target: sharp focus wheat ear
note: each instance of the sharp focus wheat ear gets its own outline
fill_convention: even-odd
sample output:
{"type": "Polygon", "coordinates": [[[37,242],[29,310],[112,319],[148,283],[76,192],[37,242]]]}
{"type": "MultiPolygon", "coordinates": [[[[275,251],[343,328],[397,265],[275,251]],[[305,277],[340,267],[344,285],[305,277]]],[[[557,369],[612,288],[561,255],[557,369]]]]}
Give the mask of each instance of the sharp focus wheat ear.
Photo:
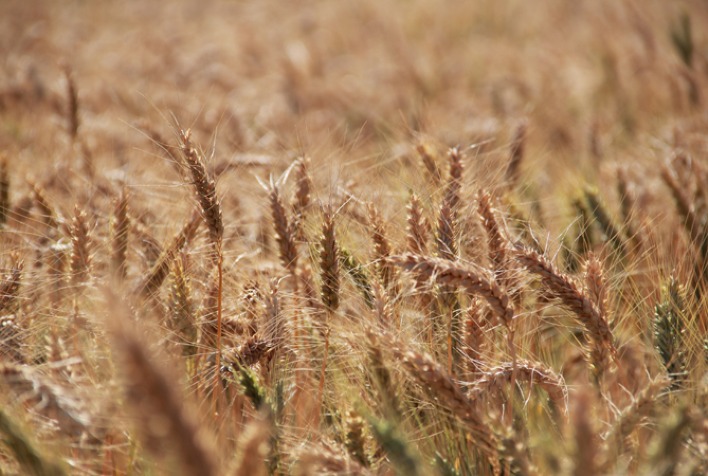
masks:
{"type": "Polygon", "coordinates": [[[673,383],[672,388],[676,389],[684,383],[687,374],[686,363],[685,331],[686,307],[685,291],[683,287],[674,277],[670,277],[669,281],[663,291],[664,297],[663,302],[656,305],[653,325],[654,337],[654,344],[673,383]]]}
{"type": "Polygon", "coordinates": [[[271,184],[269,194],[273,223],[276,235],[276,240],[278,244],[280,261],[284,268],[290,272],[295,277],[297,277],[297,271],[298,255],[292,223],[289,220],[281,198],[279,189],[276,184],[271,184]]]}
{"type": "Polygon", "coordinates": [[[413,253],[422,255],[427,254],[427,237],[429,230],[427,222],[423,214],[422,205],[417,195],[412,192],[408,208],[408,231],[407,240],[408,250],[413,253]]]}
{"type": "Polygon", "coordinates": [[[388,288],[394,280],[393,270],[390,265],[386,260],[391,254],[391,245],[388,238],[383,219],[379,211],[373,203],[367,203],[368,218],[372,234],[372,239],[374,243],[374,257],[377,271],[384,287],[388,288]]]}
{"type": "Polygon", "coordinates": [[[339,253],[335,235],[333,215],[330,209],[324,210],[323,225],[323,235],[321,241],[321,251],[320,255],[321,261],[322,285],[322,301],[327,309],[324,352],[320,378],[319,396],[318,401],[322,402],[326,374],[326,370],[329,352],[330,322],[332,315],[337,309],[339,305],[339,288],[340,284],[339,267],[339,253]]]}
{"type": "Polygon", "coordinates": [[[170,318],[168,322],[172,331],[176,333],[180,340],[182,351],[185,356],[191,356],[196,352],[197,332],[198,330],[195,321],[195,317],[191,297],[191,292],[185,271],[182,259],[177,258],[174,262],[172,274],[172,285],[170,291],[170,318]]]}
{"type": "Polygon", "coordinates": [[[412,351],[404,351],[394,346],[394,353],[407,369],[410,375],[414,378],[435,398],[450,411],[452,415],[464,423],[466,428],[471,434],[475,444],[493,467],[498,468],[498,453],[499,443],[495,434],[484,421],[472,401],[467,397],[444,369],[428,355],[412,351]]]}
{"type": "Polygon", "coordinates": [[[194,185],[196,193],[211,240],[219,254],[223,235],[224,228],[223,227],[221,207],[217,197],[215,182],[208,175],[203,159],[197,150],[192,144],[190,138],[191,134],[190,130],[180,131],[181,148],[185,162],[192,175],[194,185]]]}
{"type": "Polygon", "coordinates": [[[509,297],[490,276],[485,276],[484,270],[478,270],[462,263],[446,260],[409,254],[397,256],[392,256],[389,261],[394,264],[415,273],[424,279],[433,279],[437,284],[455,287],[460,287],[469,293],[484,298],[497,315],[506,325],[510,324],[515,314],[510,302],[509,297]]]}
{"type": "Polygon", "coordinates": [[[602,316],[606,316],[606,305],[607,293],[603,271],[602,263],[594,254],[590,254],[585,265],[585,280],[588,293],[596,305],[599,312],[602,316]]]}
{"type": "Polygon", "coordinates": [[[263,325],[258,327],[263,329],[265,339],[278,349],[284,345],[286,329],[281,307],[279,288],[279,281],[274,278],[271,279],[269,292],[265,295],[264,300],[265,317],[263,325]]]}
{"type": "Polygon", "coordinates": [[[463,168],[461,152],[456,148],[452,148],[448,154],[450,166],[448,182],[438,216],[437,235],[438,252],[442,258],[453,260],[457,258],[458,251],[457,240],[457,218],[460,199],[461,180],[463,168]]]}
{"type": "Polygon", "coordinates": [[[483,372],[479,378],[472,383],[467,394],[469,398],[475,400],[488,394],[492,389],[500,389],[512,380],[512,373],[516,371],[516,379],[541,388],[546,392],[554,406],[563,413],[567,413],[568,392],[563,377],[542,364],[519,360],[514,370],[514,363],[506,363],[483,372]]]}
{"type": "Polygon", "coordinates": [[[321,293],[323,304],[331,311],[335,311],[339,305],[339,289],[340,285],[339,266],[339,251],[335,236],[334,223],[333,216],[331,210],[325,210],[323,220],[323,234],[321,240],[321,246],[320,259],[322,282],[322,293],[321,293]]]}
{"type": "Polygon", "coordinates": [[[172,244],[164,250],[148,274],[143,280],[138,288],[138,292],[144,296],[150,296],[160,287],[169,273],[170,265],[177,253],[183,249],[195,236],[201,220],[200,216],[196,213],[177,235],[173,240],[172,244]]]}
{"type": "Polygon", "coordinates": [[[71,232],[72,249],[71,260],[71,264],[72,282],[77,283],[85,282],[88,279],[91,261],[90,250],[90,246],[91,242],[89,234],[89,228],[86,219],[86,214],[76,205],[75,210],[74,217],[72,221],[71,232]]]}
{"type": "Polygon", "coordinates": [[[310,159],[307,157],[299,157],[295,163],[296,177],[296,190],[292,206],[294,213],[295,232],[299,240],[304,240],[303,220],[310,205],[311,200],[312,180],[309,174],[310,159]]]}
{"type": "Polygon", "coordinates": [[[586,333],[592,342],[592,362],[595,367],[595,371],[600,375],[608,366],[608,354],[616,360],[617,351],[613,342],[612,333],[607,321],[598,308],[589,297],[582,293],[572,278],[560,272],[544,257],[534,251],[519,246],[516,250],[516,259],[530,272],[539,276],[550,295],[560,300],[566,308],[573,312],[580,323],[585,327],[586,333]]]}
{"type": "Polygon", "coordinates": [[[126,190],[123,190],[119,198],[115,203],[114,212],[111,223],[112,247],[111,265],[115,276],[118,280],[124,280],[126,276],[127,268],[128,236],[129,230],[128,205],[128,195],[126,190]]]}
{"type": "Polygon", "coordinates": [[[495,271],[499,272],[505,269],[508,251],[507,240],[504,236],[492,206],[492,199],[488,192],[480,192],[478,196],[478,213],[482,219],[482,223],[487,234],[488,242],[489,254],[495,271]]]}

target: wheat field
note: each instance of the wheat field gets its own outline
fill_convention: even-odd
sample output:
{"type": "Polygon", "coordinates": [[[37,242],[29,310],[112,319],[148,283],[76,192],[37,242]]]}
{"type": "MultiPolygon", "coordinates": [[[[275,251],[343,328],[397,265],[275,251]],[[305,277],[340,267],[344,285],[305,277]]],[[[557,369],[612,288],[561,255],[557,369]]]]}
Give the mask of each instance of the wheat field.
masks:
{"type": "Polygon", "coordinates": [[[0,474],[55,475],[553,475],[699,475],[708,473],[708,75],[708,6],[699,0],[553,0],[530,2],[520,0],[160,1],[3,0],[0,14],[0,474]]]}

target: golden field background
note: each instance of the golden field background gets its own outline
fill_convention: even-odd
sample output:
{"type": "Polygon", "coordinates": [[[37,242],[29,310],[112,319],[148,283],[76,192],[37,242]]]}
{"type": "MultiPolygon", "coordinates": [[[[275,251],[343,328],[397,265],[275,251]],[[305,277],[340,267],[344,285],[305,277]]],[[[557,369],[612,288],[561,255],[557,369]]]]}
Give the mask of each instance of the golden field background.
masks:
{"type": "Polygon", "coordinates": [[[706,260],[708,256],[708,165],[705,154],[708,7],[699,1],[292,1],[53,2],[8,0],[0,3],[0,223],[1,469],[6,474],[704,474],[708,449],[706,260]]]}

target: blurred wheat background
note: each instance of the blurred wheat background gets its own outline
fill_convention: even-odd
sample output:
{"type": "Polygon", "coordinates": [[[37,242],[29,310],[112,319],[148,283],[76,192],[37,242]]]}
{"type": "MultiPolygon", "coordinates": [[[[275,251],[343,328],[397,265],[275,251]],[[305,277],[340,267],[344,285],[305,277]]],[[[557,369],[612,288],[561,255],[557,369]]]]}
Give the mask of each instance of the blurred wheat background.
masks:
{"type": "Polygon", "coordinates": [[[708,472],[708,122],[708,5],[701,1],[419,0],[113,2],[4,0],[0,5],[0,465],[1,474],[96,474],[279,475],[283,474],[514,475],[573,474],[699,475],[708,472]]]}

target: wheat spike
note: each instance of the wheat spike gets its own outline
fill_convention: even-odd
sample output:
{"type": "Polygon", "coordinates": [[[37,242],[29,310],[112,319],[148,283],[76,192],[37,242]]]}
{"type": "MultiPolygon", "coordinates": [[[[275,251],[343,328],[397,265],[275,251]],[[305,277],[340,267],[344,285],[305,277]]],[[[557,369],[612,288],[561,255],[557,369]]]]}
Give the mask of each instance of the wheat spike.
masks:
{"type": "Polygon", "coordinates": [[[407,239],[408,251],[417,254],[427,254],[427,236],[429,231],[427,222],[423,214],[422,205],[417,195],[412,192],[408,207],[408,232],[407,239]]]}
{"type": "Polygon", "coordinates": [[[432,180],[434,186],[439,186],[442,180],[442,175],[437,163],[436,155],[431,145],[421,142],[416,147],[419,156],[424,167],[428,172],[432,180]]]}
{"type": "Polygon", "coordinates": [[[171,245],[164,250],[148,274],[142,281],[138,287],[137,292],[145,296],[150,296],[161,286],[164,280],[169,274],[170,265],[177,253],[183,249],[195,236],[201,219],[197,213],[191,219],[174,238],[171,245]]]}
{"type": "Polygon", "coordinates": [[[112,248],[111,263],[114,275],[117,279],[121,281],[125,279],[127,272],[127,257],[128,249],[129,227],[130,223],[128,215],[128,195],[126,190],[122,190],[120,197],[115,202],[114,212],[111,223],[112,234],[112,248]]]}
{"type": "Polygon", "coordinates": [[[592,354],[592,359],[596,373],[601,374],[608,366],[608,354],[616,360],[617,352],[613,340],[612,332],[607,321],[593,301],[580,290],[575,282],[568,276],[560,272],[543,256],[532,250],[517,246],[516,253],[516,259],[530,272],[539,276],[547,291],[554,297],[560,300],[564,306],[574,313],[577,319],[584,327],[588,336],[593,343],[592,354]]]}
{"type": "Polygon", "coordinates": [[[271,184],[269,195],[274,228],[279,249],[279,255],[282,266],[294,276],[297,276],[297,271],[298,255],[292,223],[289,220],[281,198],[279,189],[276,184],[271,184]]]}
{"type": "Polygon", "coordinates": [[[323,303],[330,311],[335,311],[339,305],[339,290],[340,284],[339,261],[339,251],[335,236],[334,221],[331,210],[325,210],[323,219],[320,258],[320,262],[322,282],[322,290],[321,294],[323,303]]]}
{"type": "Polygon", "coordinates": [[[72,142],[76,141],[80,125],[79,116],[79,102],[77,89],[74,81],[72,72],[70,68],[66,66],[64,72],[66,83],[67,97],[68,103],[66,112],[67,116],[68,132],[72,142]]]}
{"type": "Polygon", "coordinates": [[[215,182],[209,177],[202,157],[190,140],[191,134],[190,130],[180,130],[181,149],[187,166],[192,176],[197,198],[201,208],[205,222],[209,231],[209,237],[219,253],[224,230],[223,226],[221,206],[217,197],[215,182]]]}
{"type": "Polygon", "coordinates": [[[377,270],[384,287],[388,288],[394,282],[394,274],[393,270],[386,260],[391,254],[392,248],[385,229],[383,217],[376,206],[372,203],[367,203],[368,218],[372,234],[372,239],[374,243],[374,258],[377,270]]]}
{"type": "Polygon", "coordinates": [[[80,209],[77,204],[75,207],[74,217],[72,221],[71,232],[72,249],[71,260],[71,270],[73,283],[80,283],[88,280],[91,261],[90,250],[91,241],[89,234],[89,228],[87,222],[86,213],[80,209]]]}
{"type": "Polygon", "coordinates": [[[510,155],[509,163],[506,172],[506,179],[511,188],[515,187],[519,179],[521,165],[523,161],[526,147],[527,124],[524,120],[516,128],[511,143],[509,151],[510,155]]]}
{"type": "Polygon", "coordinates": [[[494,467],[498,466],[498,454],[499,442],[495,434],[484,421],[473,403],[440,365],[427,355],[413,351],[406,351],[394,346],[394,355],[404,364],[410,375],[426,388],[438,401],[450,411],[452,415],[462,421],[473,436],[476,445],[488,459],[490,464],[494,467]]]}
{"type": "MultiPolygon", "coordinates": [[[[519,359],[516,363],[516,381],[523,381],[532,386],[537,385],[545,391],[556,408],[566,412],[568,393],[563,377],[544,365],[519,359]]],[[[487,394],[493,389],[501,389],[501,386],[510,382],[514,368],[514,363],[506,363],[482,372],[480,377],[471,384],[467,396],[475,400],[487,394]]]]}
{"type": "Polygon", "coordinates": [[[509,297],[494,280],[492,277],[486,275],[484,270],[479,270],[465,264],[437,258],[426,257],[410,254],[393,256],[388,260],[394,264],[415,273],[423,279],[433,279],[437,284],[455,287],[460,287],[469,293],[484,298],[490,306],[506,325],[510,325],[515,313],[510,303],[509,297]]]}

